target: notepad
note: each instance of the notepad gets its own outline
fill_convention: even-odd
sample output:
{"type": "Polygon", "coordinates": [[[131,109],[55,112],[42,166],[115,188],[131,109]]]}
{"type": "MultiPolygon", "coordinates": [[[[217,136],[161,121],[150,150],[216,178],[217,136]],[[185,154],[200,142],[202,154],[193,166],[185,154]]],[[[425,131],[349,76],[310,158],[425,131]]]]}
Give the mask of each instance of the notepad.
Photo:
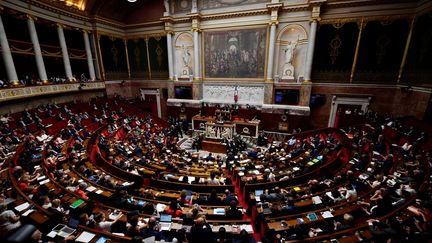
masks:
{"type": "Polygon", "coordinates": [[[91,241],[95,236],[95,234],[85,231],[81,233],[75,240],[76,242],[80,242],[87,243],[91,241]]]}
{"type": "Polygon", "coordinates": [[[322,202],[321,198],[319,196],[316,196],[312,197],[312,200],[314,204],[321,204],[322,202]]]}
{"type": "Polygon", "coordinates": [[[249,233],[253,233],[253,230],[252,225],[248,224],[250,225],[246,224],[243,224],[245,225],[240,225],[240,229],[243,230],[243,229],[247,231],[249,233]]]}
{"type": "Polygon", "coordinates": [[[329,211],[325,211],[321,213],[323,218],[330,218],[334,217],[332,213],[329,211]]]}
{"type": "Polygon", "coordinates": [[[28,202],[26,202],[22,204],[15,207],[15,210],[19,212],[21,212],[28,208],[30,205],[28,202]]]}
{"type": "Polygon", "coordinates": [[[26,211],[21,215],[25,217],[27,216],[31,213],[35,211],[34,209],[31,209],[26,211]]]}
{"type": "Polygon", "coordinates": [[[44,180],[39,182],[40,186],[41,185],[48,183],[50,180],[51,179],[46,179],[44,180]]]}
{"type": "Polygon", "coordinates": [[[93,186],[90,186],[85,189],[90,192],[91,192],[97,189],[93,186]]]}

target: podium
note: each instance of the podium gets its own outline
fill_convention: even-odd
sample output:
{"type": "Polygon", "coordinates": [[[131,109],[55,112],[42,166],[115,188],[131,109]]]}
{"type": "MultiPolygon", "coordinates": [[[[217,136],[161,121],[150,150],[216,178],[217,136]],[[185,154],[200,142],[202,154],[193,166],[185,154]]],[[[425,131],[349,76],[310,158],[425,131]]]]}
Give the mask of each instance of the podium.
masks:
{"type": "Polygon", "coordinates": [[[207,122],[205,125],[205,132],[206,138],[215,139],[231,139],[233,138],[235,126],[232,124],[225,124],[227,123],[222,124],[207,122]]]}
{"type": "Polygon", "coordinates": [[[234,135],[247,136],[257,138],[258,134],[259,122],[246,121],[243,119],[237,119],[233,121],[225,121],[222,123],[216,123],[216,117],[208,116],[193,116],[192,119],[192,129],[200,131],[205,132],[207,138],[218,139],[222,139],[226,138],[228,139],[232,139],[234,135]]]}

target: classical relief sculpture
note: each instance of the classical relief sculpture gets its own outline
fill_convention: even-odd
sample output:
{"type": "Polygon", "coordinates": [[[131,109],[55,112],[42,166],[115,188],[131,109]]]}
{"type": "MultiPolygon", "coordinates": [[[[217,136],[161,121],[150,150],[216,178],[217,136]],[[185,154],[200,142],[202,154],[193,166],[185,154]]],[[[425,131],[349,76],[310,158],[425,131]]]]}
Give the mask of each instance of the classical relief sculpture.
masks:
{"type": "Polygon", "coordinates": [[[165,9],[164,16],[166,16],[170,15],[170,13],[169,0],[164,0],[164,7],[165,9]]]}
{"type": "Polygon", "coordinates": [[[282,79],[286,79],[289,80],[294,79],[294,66],[292,65],[292,61],[294,56],[294,52],[298,42],[299,38],[298,36],[296,41],[289,41],[285,49],[284,47],[285,55],[285,61],[283,69],[282,79]]]}
{"type": "Polygon", "coordinates": [[[197,0],[192,0],[192,6],[191,11],[192,13],[196,13],[198,11],[197,4],[197,0]]]}
{"type": "Polygon", "coordinates": [[[181,76],[183,78],[189,78],[190,72],[189,62],[190,62],[191,55],[188,48],[183,45],[182,48],[183,51],[182,56],[183,66],[181,76]]]}

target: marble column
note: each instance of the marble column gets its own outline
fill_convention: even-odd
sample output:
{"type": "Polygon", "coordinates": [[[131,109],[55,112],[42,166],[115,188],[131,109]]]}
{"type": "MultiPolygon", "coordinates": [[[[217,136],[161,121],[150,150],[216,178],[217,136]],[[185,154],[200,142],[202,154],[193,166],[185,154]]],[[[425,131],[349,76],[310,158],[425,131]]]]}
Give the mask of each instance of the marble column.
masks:
{"type": "Polygon", "coordinates": [[[28,16],[28,20],[27,20],[29,32],[33,46],[36,62],[37,70],[38,68],[39,79],[44,83],[48,82],[48,80],[45,67],[43,58],[40,46],[36,29],[34,22],[34,20],[32,16],[28,16]]]}
{"type": "Polygon", "coordinates": [[[18,85],[19,83],[17,75],[12,56],[8,42],[8,41],[4,27],[1,16],[0,14],[0,43],[2,50],[2,55],[7,75],[8,80],[14,85],[18,85]]]}
{"type": "Polygon", "coordinates": [[[313,60],[314,50],[316,37],[317,25],[317,20],[312,20],[310,27],[308,45],[307,54],[306,58],[305,71],[304,78],[304,82],[310,82],[311,80],[311,76],[313,60]]]}
{"type": "Polygon", "coordinates": [[[59,23],[58,25],[58,29],[57,27],[59,40],[62,52],[63,60],[65,69],[66,79],[70,81],[71,80],[73,79],[71,67],[69,57],[64,34],[63,28],[59,23]]]}
{"type": "Polygon", "coordinates": [[[95,36],[94,34],[90,34],[91,45],[93,52],[95,55],[96,56],[94,60],[96,65],[94,65],[96,77],[99,80],[101,80],[101,72],[99,66],[99,61],[97,57],[98,56],[97,54],[98,52],[96,44],[95,36]]]}
{"type": "Polygon", "coordinates": [[[174,75],[173,60],[173,53],[172,38],[172,34],[171,32],[167,32],[167,45],[168,63],[169,75],[169,79],[172,80],[174,79],[174,75]]]}
{"type": "Polygon", "coordinates": [[[199,80],[200,78],[200,58],[199,51],[199,30],[197,29],[193,29],[194,45],[194,78],[195,80],[199,80]]]}
{"type": "Polygon", "coordinates": [[[87,60],[89,71],[90,80],[94,81],[96,79],[94,66],[92,54],[90,46],[90,43],[88,33],[85,29],[83,32],[83,35],[85,47],[86,52],[87,60]]]}
{"type": "Polygon", "coordinates": [[[273,75],[274,57],[275,44],[276,34],[276,22],[272,22],[270,28],[269,50],[268,58],[267,75],[267,81],[273,80],[273,75]]]}

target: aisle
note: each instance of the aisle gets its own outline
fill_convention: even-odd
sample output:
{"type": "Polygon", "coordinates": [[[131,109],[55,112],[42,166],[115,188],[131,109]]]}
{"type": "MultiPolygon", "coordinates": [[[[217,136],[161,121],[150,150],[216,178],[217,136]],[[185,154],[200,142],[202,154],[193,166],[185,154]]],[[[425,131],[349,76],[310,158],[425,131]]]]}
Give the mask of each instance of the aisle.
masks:
{"type": "MultiPolygon", "coordinates": [[[[242,206],[247,212],[248,207],[248,203],[245,201],[245,197],[243,193],[240,188],[240,186],[235,179],[232,174],[230,174],[231,178],[232,181],[235,188],[235,192],[238,197],[239,202],[239,206],[242,206]]],[[[261,238],[261,234],[259,233],[255,227],[254,218],[255,220],[255,212],[256,212],[255,208],[256,207],[252,208],[252,218],[247,215],[247,213],[246,212],[243,216],[243,219],[248,219],[253,227],[254,233],[253,235],[256,241],[256,242],[260,242],[261,238]]]]}

